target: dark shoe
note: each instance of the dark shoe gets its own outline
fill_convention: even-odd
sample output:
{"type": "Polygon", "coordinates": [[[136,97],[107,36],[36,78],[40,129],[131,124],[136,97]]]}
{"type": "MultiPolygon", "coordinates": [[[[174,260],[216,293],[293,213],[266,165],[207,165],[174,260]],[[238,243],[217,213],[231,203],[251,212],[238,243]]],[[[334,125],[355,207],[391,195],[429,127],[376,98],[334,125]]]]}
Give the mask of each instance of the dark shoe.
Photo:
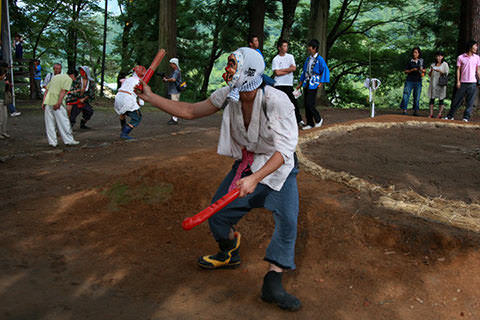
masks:
{"type": "Polygon", "coordinates": [[[219,243],[220,250],[217,254],[209,256],[203,256],[198,259],[198,265],[202,268],[207,269],[230,268],[235,268],[239,266],[241,261],[240,260],[239,249],[241,237],[240,233],[235,232],[233,240],[220,240],[219,243]]]}
{"type": "Polygon", "coordinates": [[[281,309],[292,311],[297,311],[301,306],[301,302],[294,296],[290,294],[285,291],[282,285],[282,274],[274,271],[270,271],[265,275],[262,288],[262,292],[261,299],[266,302],[270,303],[274,303],[278,305],[281,309]]]}
{"type": "Polygon", "coordinates": [[[172,119],[171,119],[166,123],[169,125],[178,125],[178,121],[176,121],[172,119]]]}
{"type": "Polygon", "coordinates": [[[407,111],[405,110],[403,110],[402,113],[402,115],[408,115],[407,111]]]}
{"type": "Polygon", "coordinates": [[[413,116],[417,117],[418,116],[420,115],[416,112],[418,111],[414,111],[413,116]]]}
{"type": "Polygon", "coordinates": [[[90,127],[86,126],[86,121],[82,120],[80,124],[80,128],[83,129],[87,130],[91,129],[90,127]]]}
{"type": "Polygon", "coordinates": [[[122,130],[120,137],[121,139],[128,140],[136,139],[132,137],[128,135],[132,130],[131,126],[125,125],[122,130]]]}

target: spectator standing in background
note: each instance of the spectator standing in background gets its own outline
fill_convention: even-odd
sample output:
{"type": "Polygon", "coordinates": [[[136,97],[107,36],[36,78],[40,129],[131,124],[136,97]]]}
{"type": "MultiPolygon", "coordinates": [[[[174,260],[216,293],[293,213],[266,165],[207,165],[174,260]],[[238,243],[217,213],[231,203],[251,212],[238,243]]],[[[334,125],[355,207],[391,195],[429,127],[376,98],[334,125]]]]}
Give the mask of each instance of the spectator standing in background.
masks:
{"type": "Polygon", "coordinates": [[[297,102],[297,101],[293,95],[293,82],[294,76],[293,74],[296,70],[296,66],[294,56],[288,53],[288,43],[286,40],[280,39],[277,43],[278,54],[274,58],[272,64],[272,68],[274,75],[275,83],[274,87],[286,93],[292,103],[295,107],[295,113],[296,119],[298,126],[304,126],[305,124],[302,119],[297,102]]]}
{"type": "Polygon", "coordinates": [[[412,48],[412,57],[406,65],[404,72],[407,76],[404,88],[402,100],[400,106],[402,110],[402,114],[407,115],[407,111],[409,99],[413,89],[413,104],[414,116],[418,116],[419,105],[422,87],[422,78],[425,74],[426,70],[424,68],[424,62],[421,56],[421,51],[419,47],[412,48]]]}
{"type": "Polygon", "coordinates": [[[316,97],[318,88],[321,88],[322,84],[329,82],[329,75],[330,75],[328,67],[324,59],[318,53],[320,42],[314,38],[307,43],[307,50],[309,55],[304,64],[302,73],[300,78],[300,82],[296,89],[298,89],[303,86],[304,90],[304,98],[306,118],[306,125],[301,130],[307,130],[316,127],[320,127],[323,123],[323,119],[315,106],[316,104],[316,97]]]}
{"type": "MultiPolygon", "coordinates": [[[[168,83],[167,93],[171,100],[176,101],[180,101],[180,91],[178,90],[178,86],[182,81],[178,58],[173,58],[169,60],[170,67],[174,70],[169,78],[165,77],[163,79],[164,82],[168,83]]],[[[178,117],[172,116],[170,120],[167,123],[170,125],[178,125],[178,117]]]]}
{"type": "Polygon", "coordinates": [[[472,39],[466,45],[465,53],[457,57],[457,69],[456,73],[457,77],[457,82],[456,84],[457,90],[449,112],[445,119],[453,120],[456,111],[459,107],[465,97],[466,103],[466,108],[463,117],[463,121],[468,122],[470,119],[473,108],[475,96],[477,92],[477,83],[480,78],[480,57],[476,54],[478,50],[478,43],[472,39]]]}
{"type": "Polygon", "coordinates": [[[23,59],[23,38],[20,34],[16,34],[14,40],[13,45],[15,52],[15,59],[19,60],[23,59]]]}
{"type": "Polygon", "coordinates": [[[447,84],[444,85],[439,81],[442,76],[447,77],[449,72],[449,68],[448,64],[444,60],[444,53],[439,51],[435,55],[435,62],[432,64],[429,72],[430,82],[428,94],[430,101],[430,113],[429,117],[433,119],[433,112],[435,99],[439,99],[439,112],[436,118],[441,118],[444,107],[444,100],[446,96],[446,92],[447,84]]]}
{"type": "Polygon", "coordinates": [[[41,84],[41,78],[42,80],[41,71],[42,69],[40,64],[40,60],[36,59],[35,61],[34,59],[34,97],[37,99],[42,99],[41,84]]]}

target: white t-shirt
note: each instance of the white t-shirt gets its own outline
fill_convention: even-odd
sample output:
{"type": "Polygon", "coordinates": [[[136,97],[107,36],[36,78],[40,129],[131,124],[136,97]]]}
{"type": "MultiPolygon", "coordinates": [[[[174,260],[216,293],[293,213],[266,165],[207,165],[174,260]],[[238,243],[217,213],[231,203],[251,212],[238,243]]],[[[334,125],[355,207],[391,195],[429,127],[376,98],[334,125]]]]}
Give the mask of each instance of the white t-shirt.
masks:
{"type": "MultiPolygon", "coordinates": [[[[273,59],[272,66],[272,70],[277,70],[289,68],[292,64],[296,66],[295,61],[293,55],[287,53],[283,56],[278,55],[273,59]]],[[[276,80],[275,86],[293,86],[293,81],[294,77],[293,72],[280,76],[275,76],[275,82],[276,80]]]]}

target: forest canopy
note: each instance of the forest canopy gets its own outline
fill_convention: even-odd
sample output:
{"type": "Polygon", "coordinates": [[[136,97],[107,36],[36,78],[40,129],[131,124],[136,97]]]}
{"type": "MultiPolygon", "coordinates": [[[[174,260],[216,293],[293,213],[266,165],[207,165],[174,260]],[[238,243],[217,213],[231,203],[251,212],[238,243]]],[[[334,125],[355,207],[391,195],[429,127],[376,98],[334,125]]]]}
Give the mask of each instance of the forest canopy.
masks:
{"type": "MultiPolygon", "coordinates": [[[[259,34],[267,67],[266,73],[270,75],[272,58],[277,54],[276,43],[279,38],[287,38],[290,44],[289,52],[294,55],[297,65],[296,80],[307,55],[305,44],[312,37],[322,32],[325,36],[321,40],[321,50],[331,71],[331,81],[325,88],[327,101],[337,107],[362,107],[367,105],[368,92],[363,86],[364,79],[370,75],[381,80],[382,84],[377,93],[377,106],[393,107],[392,101],[400,101],[405,77],[402,71],[413,47],[420,46],[427,67],[433,62],[434,51],[440,50],[445,52],[447,62],[453,67],[456,60],[459,29],[460,1],[437,1],[413,0],[408,2],[393,0],[272,1],[202,0],[155,1],[151,0],[114,0],[119,12],[108,12],[108,20],[105,72],[105,83],[115,83],[129,73],[132,67],[138,63],[148,66],[159,47],[165,44],[162,36],[170,38],[168,54],[179,57],[183,78],[189,84],[181,99],[193,101],[206,97],[211,91],[223,85],[222,75],[227,53],[245,45],[248,34],[263,27],[263,34],[259,34]],[[163,30],[174,30],[165,27],[165,23],[175,24],[176,32],[162,35],[163,30]],[[318,11],[326,13],[327,22],[317,16],[312,24],[312,15],[318,11]],[[326,30],[318,30],[323,21],[326,30]],[[168,17],[174,18],[173,22],[168,22],[168,17]]],[[[12,34],[22,34],[26,40],[24,47],[26,58],[40,58],[45,71],[50,69],[54,62],[61,61],[66,69],[88,64],[99,83],[102,69],[103,30],[105,1],[79,0],[58,1],[48,0],[9,0],[12,34]]],[[[151,85],[161,91],[161,81],[157,78],[151,85]]],[[[170,72],[168,64],[162,63],[160,72],[170,72]]],[[[426,99],[426,89],[421,96],[426,99]]]]}

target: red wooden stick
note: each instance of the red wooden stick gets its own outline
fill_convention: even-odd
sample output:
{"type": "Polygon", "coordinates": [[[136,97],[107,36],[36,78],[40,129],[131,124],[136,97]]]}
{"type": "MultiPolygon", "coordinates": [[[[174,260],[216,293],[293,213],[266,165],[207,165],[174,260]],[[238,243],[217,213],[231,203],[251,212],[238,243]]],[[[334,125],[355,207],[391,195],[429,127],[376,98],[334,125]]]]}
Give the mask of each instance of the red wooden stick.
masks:
{"type": "Polygon", "coordinates": [[[184,219],[182,226],[184,230],[189,230],[203,222],[222,209],[227,205],[237,198],[239,194],[239,189],[234,189],[202,211],[191,217],[184,219]]]}
{"type": "MultiPolygon", "coordinates": [[[[156,69],[159,65],[163,59],[166,53],[165,49],[160,49],[157,53],[149,68],[147,70],[145,74],[142,79],[147,85],[156,70],[156,69]]],[[[139,84],[135,87],[139,89],[137,90],[143,91],[143,87],[142,84],[139,84]]]]}
{"type": "Polygon", "coordinates": [[[71,102],[65,103],[68,105],[73,105],[77,104],[78,106],[78,108],[82,108],[86,105],[84,103],[80,102],[79,98],[78,100],[71,102]]]}

